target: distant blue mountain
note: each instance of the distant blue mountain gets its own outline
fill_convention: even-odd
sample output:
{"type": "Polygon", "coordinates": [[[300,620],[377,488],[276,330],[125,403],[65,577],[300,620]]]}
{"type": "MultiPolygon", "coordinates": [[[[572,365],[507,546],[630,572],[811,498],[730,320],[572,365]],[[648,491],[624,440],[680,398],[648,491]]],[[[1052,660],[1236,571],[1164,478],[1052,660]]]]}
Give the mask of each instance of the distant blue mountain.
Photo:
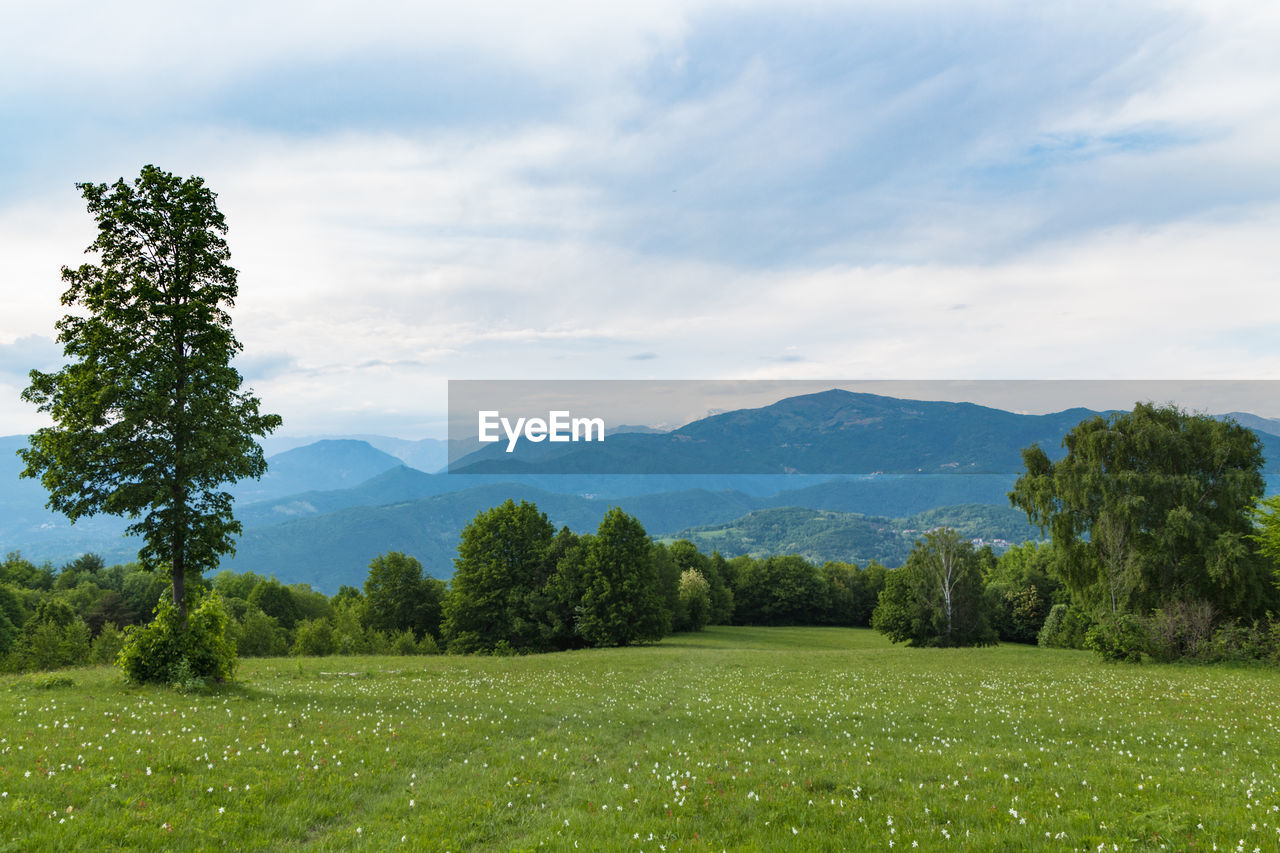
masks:
{"type": "MultiPolygon", "coordinates": [[[[1027,416],[966,404],[922,402],[834,391],[783,400],[770,406],[715,415],[669,433],[630,432],[612,435],[601,445],[614,457],[569,454],[557,460],[544,443],[514,457],[514,473],[492,473],[494,458],[473,454],[468,474],[431,474],[405,465],[401,458],[419,443],[424,452],[441,452],[444,442],[386,444],[401,456],[357,439],[323,439],[270,456],[267,476],[235,485],[236,515],[246,527],[236,565],[305,581],[310,566],[346,583],[359,580],[371,556],[398,547],[413,551],[436,572],[448,574],[458,531],[480,510],[513,496],[533,498],[556,522],[593,530],[606,507],[616,504],[637,515],[653,535],[668,535],[687,528],[728,524],[753,512],[794,507],[817,511],[902,519],[940,506],[975,504],[1008,507],[1006,496],[1020,469],[1020,450],[1037,441],[1053,456],[1061,455],[1061,435],[1092,412],[1080,408],[1045,416],[1027,416]],[[865,469],[858,477],[815,472],[865,469]],[[666,473],[615,473],[639,467],[666,473]]],[[[74,526],[44,508],[47,497],[39,482],[17,478],[22,465],[14,452],[27,443],[24,436],[0,437],[0,554],[17,548],[33,559],[60,563],[88,550],[112,560],[132,559],[138,543],[121,537],[126,521],[106,515],[83,519],[74,526]]],[[[1280,455],[1280,425],[1268,419],[1235,412],[1229,417],[1255,430],[1265,449],[1270,491],[1277,490],[1280,455]]]]}
{"type": "Polygon", "coordinates": [[[364,441],[348,440],[323,440],[270,457],[267,472],[260,480],[244,480],[235,484],[232,491],[240,504],[272,499],[310,491],[339,489],[358,485],[383,472],[404,464],[396,457],[376,449],[364,441]]]}
{"type": "Polygon", "coordinates": [[[1046,415],[1023,415],[967,403],[916,401],[838,390],[788,398],[761,408],[736,410],[695,421],[667,434],[617,434],[599,442],[520,442],[508,453],[505,442],[489,445],[451,464],[453,473],[518,474],[787,474],[955,473],[1008,474],[1021,470],[1021,449],[1037,442],[1052,454],[1058,453],[1063,435],[1094,411],[1078,408],[1046,415]]]}

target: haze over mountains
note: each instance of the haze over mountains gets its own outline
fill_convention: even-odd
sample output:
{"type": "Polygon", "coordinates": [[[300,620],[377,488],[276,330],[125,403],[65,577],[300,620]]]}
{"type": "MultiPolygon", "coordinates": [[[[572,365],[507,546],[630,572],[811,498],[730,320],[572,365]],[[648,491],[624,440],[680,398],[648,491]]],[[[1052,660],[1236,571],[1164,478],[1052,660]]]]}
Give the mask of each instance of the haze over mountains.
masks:
{"type": "MultiPolygon", "coordinates": [[[[433,474],[405,463],[408,458],[444,463],[446,442],[363,437],[323,438],[296,446],[297,439],[271,439],[268,475],[235,485],[236,514],[245,527],[236,555],[221,564],[239,571],[250,570],[334,592],[340,584],[361,585],[372,557],[395,549],[412,554],[436,577],[449,577],[459,530],[480,511],[510,498],[532,500],[558,525],[592,532],[608,506],[617,505],[636,516],[656,537],[684,536],[726,554],[789,551],[817,560],[901,562],[919,528],[948,524],[970,536],[1020,541],[1036,534],[1008,504],[1007,494],[1020,469],[1020,450],[1035,441],[1057,456],[1064,433],[1092,412],[1080,408],[1049,415],[1021,415],[969,404],[931,403],[835,391],[782,400],[771,406],[714,415],[671,432],[612,434],[605,443],[548,454],[544,443],[501,459],[488,450],[467,457],[464,474],[433,474]],[[516,472],[492,470],[510,464],[516,472]]],[[[136,555],[137,543],[121,537],[126,521],[104,515],[71,524],[43,507],[46,496],[38,482],[18,479],[23,436],[0,437],[0,549],[59,564],[89,550],[111,561],[127,561],[136,555]]],[[[1269,460],[1280,460],[1280,421],[1234,412],[1231,417],[1258,433],[1269,460]]]]}

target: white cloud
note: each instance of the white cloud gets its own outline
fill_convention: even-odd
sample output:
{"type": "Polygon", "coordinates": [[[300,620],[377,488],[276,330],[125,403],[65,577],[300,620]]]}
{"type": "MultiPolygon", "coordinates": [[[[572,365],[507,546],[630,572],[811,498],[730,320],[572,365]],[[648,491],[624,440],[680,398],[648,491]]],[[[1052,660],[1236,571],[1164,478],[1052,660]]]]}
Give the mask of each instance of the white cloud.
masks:
{"type": "MultiPolygon", "coordinates": [[[[1280,317],[1275,301],[1280,176],[1279,16],[1262,4],[1185,4],[1027,7],[1021,4],[812,4],[799,11],[773,4],[363,4],[245,4],[159,15],[153,2],[106,6],[23,6],[0,33],[0,64],[11,104],[34,104],[69,121],[25,127],[11,150],[21,188],[0,193],[6,288],[0,298],[0,345],[54,332],[62,264],[73,264],[94,233],[71,182],[134,174],[143,161],[206,177],[228,218],[234,262],[242,271],[235,327],[246,348],[244,370],[268,409],[286,413],[293,431],[424,431],[442,412],[446,377],[1270,377],[1280,372],[1280,349],[1265,343],[1280,317]],[[452,57],[465,61],[458,98],[488,105],[482,122],[433,111],[447,82],[404,109],[409,122],[362,114],[349,99],[335,113],[269,121],[277,100],[283,112],[312,72],[337,75],[403,67],[408,75],[447,70],[452,57]],[[508,120],[500,84],[514,72],[546,97],[508,120]]],[[[22,404],[0,402],[0,433],[31,421],[22,404]]]]}

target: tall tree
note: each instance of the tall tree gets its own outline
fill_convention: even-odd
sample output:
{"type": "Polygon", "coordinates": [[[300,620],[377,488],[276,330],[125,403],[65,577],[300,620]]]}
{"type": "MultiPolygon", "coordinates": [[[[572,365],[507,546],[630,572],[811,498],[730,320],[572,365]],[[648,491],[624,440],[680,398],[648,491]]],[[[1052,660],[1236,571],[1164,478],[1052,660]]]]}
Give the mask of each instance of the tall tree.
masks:
{"type": "Polygon", "coordinates": [[[928,532],[917,544],[902,567],[889,573],[872,618],[872,626],[895,642],[906,641],[915,646],[963,646],[988,644],[995,641],[995,633],[990,624],[989,603],[984,593],[979,557],[971,544],[951,528],[928,532]]]}
{"type": "Polygon", "coordinates": [[[584,578],[579,631],[585,641],[596,646],[627,645],[638,642],[657,641],[669,631],[671,614],[667,607],[652,542],[640,522],[617,507],[613,507],[604,516],[595,536],[590,539],[583,569],[584,578]]]}
{"type": "Polygon", "coordinates": [[[518,649],[535,647],[540,641],[546,612],[538,612],[542,591],[553,567],[548,565],[547,554],[556,532],[546,516],[533,503],[508,501],[481,513],[461,532],[451,589],[445,602],[442,632],[453,650],[467,652],[493,648],[501,642],[518,649]]]}
{"type": "MultiPolygon", "coordinates": [[[[364,586],[365,597],[364,612],[366,623],[374,629],[393,634],[409,629],[420,639],[425,633],[438,634],[440,624],[443,592],[440,582],[424,574],[420,562],[415,558],[399,552],[390,552],[372,559],[364,586]]],[[[359,592],[347,586],[357,597],[359,592]]]]}
{"type": "Polygon", "coordinates": [[[1254,551],[1251,510],[1264,491],[1261,444],[1251,431],[1235,423],[1185,412],[1175,407],[1137,403],[1132,412],[1092,417],[1075,426],[1064,439],[1067,455],[1054,463],[1037,445],[1023,451],[1024,470],[1009,496],[1013,505],[1024,510],[1032,522],[1051,532],[1056,554],[1055,567],[1073,594],[1089,605],[1114,614],[1126,612],[1144,613],[1177,602],[1209,602],[1225,619],[1261,615],[1272,599],[1265,566],[1254,551]]]}
{"type": "Polygon", "coordinates": [[[238,294],[236,275],[224,237],[227,227],[214,195],[199,177],[182,179],[148,164],[133,182],[77,184],[99,231],[88,249],[99,261],[61,270],[67,286],[61,302],[75,310],[56,323],[68,364],[55,373],[32,371],[23,398],[51,416],[55,425],[38,430],[22,453],[26,477],[38,477],[49,492],[49,506],[73,520],[103,512],[132,518],[127,532],[143,537],[143,563],[166,566],[171,575],[173,603],[185,623],[186,583],[216,565],[219,555],[231,552],[241,527],[234,517],[226,483],[266,472],[262,450],[254,441],[279,427],[280,417],[261,413],[259,399],[241,388],[242,378],[230,361],[243,348],[233,334],[229,310],[238,294]]]}

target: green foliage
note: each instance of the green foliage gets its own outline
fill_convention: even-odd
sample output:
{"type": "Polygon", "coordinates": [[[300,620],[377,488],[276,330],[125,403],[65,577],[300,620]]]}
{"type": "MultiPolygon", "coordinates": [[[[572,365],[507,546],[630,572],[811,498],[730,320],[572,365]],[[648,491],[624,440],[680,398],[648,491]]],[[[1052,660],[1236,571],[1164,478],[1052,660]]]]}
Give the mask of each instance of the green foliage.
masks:
{"type": "Polygon", "coordinates": [[[1260,499],[1250,513],[1256,525],[1255,531],[1250,534],[1250,539],[1257,544],[1258,550],[1270,563],[1274,583],[1280,587],[1280,495],[1273,495],[1264,499],[1260,499]]]}
{"type": "Polygon", "coordinates": [[[85,612],[85,619],[93,632],[100,632],[109,624],[121,629],[137,622],[137,614],[125,599],[117,591],[109,589],[101,592],[85,612]]]}
{"type": "Polygon", "coordinates": [[[1036,644],[1049,612],[1049,603],[1034,584],[1014,587],[999,585],[988,586],[993,625],[1001,641],[1036,644]]]}
{"type": "Polygon", "coordinates": [[[248,597],[249,604],[274,618],[286,632],[292,632],[301,615],[294,595],[283,585],[273,577],[260,581],[254,586],[248,597]]]}
{"type": "Polygon", "coordinates": [[[153,683],[176,684],[198,679],[215,682],[227,681],[233,676],[236,663],[236,650],[227,635],[228,617],[217,594],[207,594],[197,601],[188,615],[186,627],[181,624],[181,617],[170,597],[162,597],[157,604],[154,620],[147,626],[133,626],[126,630],[125,644],[119,659],[127,679],[134,683],[153,683]]]}
{"type": "Polygon", "coordinates": [[[226,600],[235,598],[242,599],[247,601],[254,587],[260,582],[268,579],[251,571],[240,573],[227,569],[223,569],[214,576],[212,583],[213,588],[226,600]]]}
{"type": "Polygon", "coordinates": [[[673,631],[702,631],[708,623],[711,610],[710,584],[697,569],[689,568],[682,572],[679,584],[680,620],[673,625],[673,631]]]}
{"type": "Polygon", "coordinates": [[[21,669],[47,670],[82,664],[87,660],[90,652],[90,631],[84,621],[74,614],[68,619],[61,621],[55,616],[47,616],[39,613],[25,625],[16,649],[16,659],[21,669]]]}
{"type": "Polygon", "coordinates": [[[723,625],[731,624],[733,618],[734,606],[733,592],[726,561],[718,551],[714,551],[703,567],[699,567],[710,584],[712,609],[709,619],[710,624],[723,625]]]}
{"type": "Polygon", "coordinates": [[[1214,657],[1213,645],[1215,634],[1215,621],[1213,609],[1207,602],[1192,602],[1176,601],[1158,609],[1141,623],[1147,640],[1144,650],[1149,652],[1154,659],[1162,661],[1187,660],[1210,660],[1214,657]]]}
{"type": "Polygon", "coordinates": [[[1221,625],[1215,630],[1209,656],[1209,661],[1252,662],[1262,661],[1280,662],[1280,622],[1273,620],[1268,624],[1257,620],[1249,624],[1237,623],[1221,625]]]}
{"type": "Polygon", "coordinates": [[[895,642],[906,642],[914,646],[962,646],[991,644],[997,639],[990,625],[989,602],[982,585],[979,559],[971,544],[952,530],[930,531],[917,545],[902,568],[890,573],[872,620],[872,626],[895,642]]]}
{"type": "Polygon", "coordinates": [[[1038,645],[1047,648],[1084,649],[1086,636],[1089,629],[1093,627],[1093,621],[1085,612],[1066,604],[1055,604],[1050,610],[1040,631],[1037,636],[1038,645]]]}
{"type": "Polygon", "coordinates": [[[447,639],[450,650],[463,652],[489,650],[504,640],[516,648],[538,647],[542,642],[545,613],[542,595],[552,569],[545,558],[554,537],[554,528],[533,503],[508,501],[482,512],[462,530],[450,593],[445,604],[442,632],[447,639]]]}
{"type": "Polygon", "coordinates": [[[823,609],[824,584],[815,567],[800,555],[783,555],[743,564],[738,571],[735,593],[735,621],[741,624],[782,625],[812,624],[823,609]]]}
{"type": "Polygon", "coordinates": [[[328,597],[324,593],[312,589],[308,583],[295,583],[285,587],[293,598],[299,619],[308,619],[312,620],[329,619],[333,616],[333,607],[328,597]]]}
{"type": "Polygon", "coordinates": [[[277,620],[255,607],[250,607],[231,633],[239,655],[246,657],[255,657],[278,656],[285,654],[289,648],[286,639],[286,632],[279,625],[277,620]]]}
{"type": "MultiPolygon", "coordinates": [[[[435,579],[424,576],[421,564],[417,559],[399,552],[390,552],[372,559],[364,586],[363,617],[367,626],[392,634],[408,629],[416,636],[438,632],[442,616],[443,584],[435,579]]],[[[348,587],[350,591],[344,597],[350,600],[355,590],[348,587]]]]}
{"type": "Polygon", "coordinates": [[[33,371],[23,397],[51,417],[55,425],[38,430],[22,452],[25,477],[38,477],[49,493],[49,506],[73,520],[101,512],[132,518],[128,531],[143,538],[142,559],[170,569],[175,607],[184,612],[187,574],[197,578],[233,547],[239,528],[225,484],[266,472],[262,450],[253,439],[275,430],[281,418],[259,413],[259,400],[240,389],[241,376],[230,363],[242,347],[233,335],[228,310],[237,295],[236,272],[229,264],[225,221],[201,178],[182,179],[147,165],[133,183],[77,184],[99,228],[89,249],[101,262],[63,269],[63,304],[75,309],[56,324],[68,364],[56,373],[33,371]]]}
{"type": "Polygon", "coordinates": [[[586,561],[593,537],[589,535],[580,537],[565,527],[559,531],[549,547],[546,557],[546,564],[550,569],[549,577],[542,593],[542,636],[545,647],[552,649],[566,649],[584,646],[585,642],[578,630],[582,599],[585,592],[585,578],[586,561]]]}
{"type": "Polygon", "coordinates": [[[605,514],[595,536],[589,540],[583,568],[584,588],[577,630],[588,644],[596,646],[626,645],[657,640],[669,631],[671,614],[665,607],[652,543],[640,522],[615,506],[605,514]]]}
{"type": "Polygon", "coordinates": [[[1131,614],[1124,613],[1118,616],[1105,618],[1087,631],[1085,647],[1095,651],[1102,660],[1110,662],[1140,663],[1144,652],[1148,649],[1149,639],[1141,620],[1131,614]]]}
{"type": "Polygon", "coordinates": [[[158,599],[168,591],[169,585],[160,573],[135,569],[123,577],[121,594],[132,611],[140,617],[153,615],[158,599]]]}
{"type": "Polygon", "coordinates": [[[2,607],[0,610],[0,659],[7,655],[17,642],[21,632],[19,628],[14,624],[9,616],[2,607]]]}
{"type": "Polygon", "coordinates": [[[342,595],[341,591],[334,599],[333,632],[335,653],[343,655],[364,654],[371,650],[369,634],[373,629],[366,628],[363,623],[365,604],[363,595],[342,595]]]}
{"type": "Polygon", "coordinates": [[[1026,511],[1029,520],[1052,533],[1058,573],[1081,602],[1116,615],[1126,612],[1146,614],[1170,601],[1206,601],[1225,619],[1258,616],[1271,602],[1275,589],[1267,581],[1267,568],[1250,546],[1254,532],[1249,512],[1263,492],[1261,447],[1255,434],[1236,423],[1139,402],[1131,413],[1096,416],[1078,424],[1064,438],[1067,455],[1055,463],[1036,445],[1023,451],[1024,470],[1010,494],[1012,504],[1026,511]]]}
{"type": "Polygon", "coordinates": [[[23,604],[19,589],[6,584],[0,584],[0,614],[10,622],[15,630],[19,630],[26,621],[27,617],[26,609],[23,604]]]}
{"type": "Polygon", "coordinates": [[[419,645],[414,635],[412,630],[404,629],[394,634],[391,639],[391,653],[399,655],[414,655],[419,654],[419,645]]]}
{"type": "Polygon", "coordinates": [[[423,655],[437,655],[442,653],[440,648],[435,639],[430,633],[423,635],[417,645],[417,653],[423,655]]]}
{"type": "Polygon", "coordinates": [[[305,619],[296,626],[294,643],[291,650],[292,655],[314,657],[321,657],[333,654],[337,649],[331,623],[326,619],[305,619]]]}
{"type": "Polygon", "coordinates": [[[89,662],[100,665],[113,664],[117,662],[125,641],[125,634],[112,623],[106,623],[99,634],[91,642],[89,657],[89,662]]]}
{"type": "Polygon", "coordinates": [[[39,567],[22,557],[21,552],[15,551],[7,554],[4,562],[0,564],[0,583],[27,589],[51,590],[55,582],[55,575],[53,567],[47,563],[39,567]]]}

